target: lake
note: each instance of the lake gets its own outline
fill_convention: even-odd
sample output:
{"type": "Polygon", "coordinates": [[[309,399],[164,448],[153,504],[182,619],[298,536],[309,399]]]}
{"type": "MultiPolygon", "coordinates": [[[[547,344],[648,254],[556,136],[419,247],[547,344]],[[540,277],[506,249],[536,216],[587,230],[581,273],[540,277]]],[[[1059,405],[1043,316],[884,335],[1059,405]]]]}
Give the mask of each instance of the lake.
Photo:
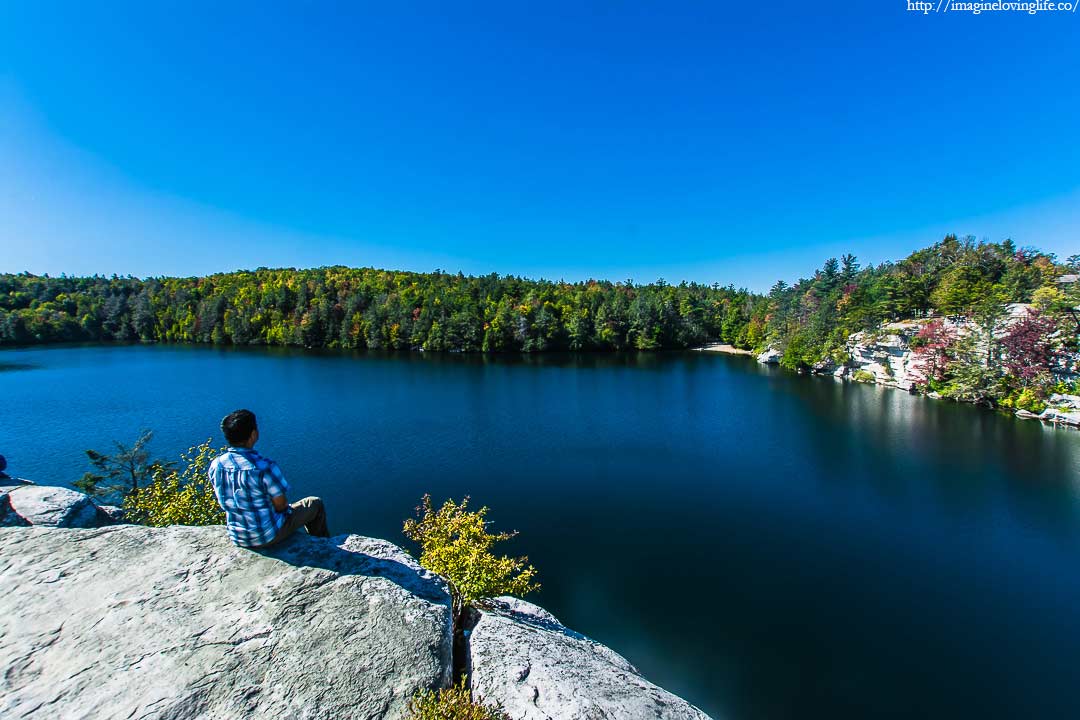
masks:
{"type": "Polygon", "coordinates": [[[518,529],[507,551],[530,556],[544,587],[532,598],[567,624],[622,653],[649,678],[719,718],[1076,717],[1080,702],[1080,433],[887,389],[790,374],[743,358],[704,353],[499,356],[410,354],[382,355],[276,349],[116,346],[4,350],[0,354],[0,446],[13,474],[49,484],[69,484],[88,469],[82,450],[132,442],[142,427],[155,430],[154,454],[169,458],[218,432],[219,418],[237,407],[250,407],[260,418],[260,451],[280,462],[297,497],[315,493],[327,501],[331,531],[382,536],[409,548],[400,528],[426,491],[437,500],[467,495],[490,508],[496,529],[518,529]]]}

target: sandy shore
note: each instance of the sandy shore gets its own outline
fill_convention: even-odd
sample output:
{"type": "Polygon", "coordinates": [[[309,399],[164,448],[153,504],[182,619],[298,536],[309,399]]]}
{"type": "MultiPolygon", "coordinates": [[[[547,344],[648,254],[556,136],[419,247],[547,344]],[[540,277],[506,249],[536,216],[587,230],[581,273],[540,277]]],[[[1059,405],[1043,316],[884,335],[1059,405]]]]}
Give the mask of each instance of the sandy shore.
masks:
{"type": "Polygon", "coordinates": [[[740,349],[728,344],[710,344],[697,349],[703,351],[718,352],[727,354],[752,356],[755,354],[748,350],[740,349]]]}

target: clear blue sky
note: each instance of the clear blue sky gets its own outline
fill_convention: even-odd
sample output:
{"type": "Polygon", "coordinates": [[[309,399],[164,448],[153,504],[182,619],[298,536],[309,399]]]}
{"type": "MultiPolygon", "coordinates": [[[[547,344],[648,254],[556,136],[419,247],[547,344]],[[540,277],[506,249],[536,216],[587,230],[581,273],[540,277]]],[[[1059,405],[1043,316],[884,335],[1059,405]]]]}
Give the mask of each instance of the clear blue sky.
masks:
{"type": "Polygon", "coordinates": [[[899,257],[951,231],[1041,247],[1064,256],[1080,250],[1080,14],[924,14],[908,12],[906,0],[839,2],[743,2],[250,3],[5,3],[0,10],[0,270],[79,274],[187,275],[261,266],[359,265],[572,279],[697,280],[765,289],[776,279],[807,276],[824,258],[850,250],[869,263],[899,257]]]}

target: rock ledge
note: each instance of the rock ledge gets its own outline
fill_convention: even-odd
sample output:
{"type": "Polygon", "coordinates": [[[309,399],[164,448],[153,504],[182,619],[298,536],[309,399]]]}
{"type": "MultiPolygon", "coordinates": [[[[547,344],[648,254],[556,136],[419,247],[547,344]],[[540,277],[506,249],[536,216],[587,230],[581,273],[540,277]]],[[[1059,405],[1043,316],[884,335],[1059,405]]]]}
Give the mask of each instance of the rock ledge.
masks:
{"type": "MultiPolygon", "coordinates": [[[[118,524],[80,492],[55,487],[30,485],[0,490],[0,582],[7,611],[0,614],[0,717],[125,718],[184,720],[252,717],[342,720],[404,717],[408,700],[419,690],[449,686],[453,665],[452,607],[446,584],[391,542],[352,534],[323,540],[300,533],[277,548],[261,552],[234,547],[221,526],[153,528],[118,524]]],[[[516,719],[707,718],[698,709],[644,679],[630,663],[610,649],[568,629],[544,609],[514,598],[502,598],[477,614],[464,661],[475,693],[502,706],[516,719]]]]}

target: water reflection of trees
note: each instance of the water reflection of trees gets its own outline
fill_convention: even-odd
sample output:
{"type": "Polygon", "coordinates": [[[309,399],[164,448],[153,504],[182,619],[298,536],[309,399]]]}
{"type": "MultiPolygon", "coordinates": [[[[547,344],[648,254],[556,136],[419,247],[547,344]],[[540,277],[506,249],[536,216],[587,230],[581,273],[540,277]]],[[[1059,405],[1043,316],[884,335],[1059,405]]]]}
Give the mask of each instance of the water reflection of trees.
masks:
{"type": "Polygon", "coordinates": [[[1038,527],[1060,540],[1080,538],[1080,432],[1054,428],[954,402],[938,401],[890,388],[803,377],[781,377],[789,394],[797,399],[803,418],[800,429],[808,440],[800,446],[822,470],[820,482],[833,487],[871,487],[896,510],[931,497],[939,510],[955,519],[970,522],[976,519],[1038,527]]]}

